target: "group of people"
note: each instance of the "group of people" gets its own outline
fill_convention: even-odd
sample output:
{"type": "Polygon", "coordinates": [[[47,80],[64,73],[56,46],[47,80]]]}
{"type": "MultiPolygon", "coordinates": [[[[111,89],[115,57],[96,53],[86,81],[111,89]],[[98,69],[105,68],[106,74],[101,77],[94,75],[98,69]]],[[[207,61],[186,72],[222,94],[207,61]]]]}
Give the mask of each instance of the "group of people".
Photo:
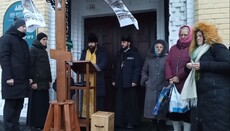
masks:
{"type": "Polygon", "coordinates": [[[144,117],[153,119],[154,124],[158,125],[159,130],[162,126],[162,122],[168,118],[172,121],[174,131],[181,131],[183,126],[183,131],[207,131],[228,130],[230,127],[230,99],[229,101],[230,95],[230,58],[229,60],[230,53],[226,46],[222,42],[221,38],[218,33],[217,28],[213,24],[205,22],[199,22],[192,28],[189,26],[182,26],[179,30],[179,38],[176,44],[171,47],[169,52],[167,53],[167,47],[165,47],[165,41],[161,40],[158,40],[151,45],[149,52],[141,72],[141,84],[146,86],[146,90],[144,112],[144,117]],[[187,101],[190,106],[190,110],[183,113],[171,113],[168,111],[163,111],[158,114],[160,115],[153,115],[152,111],[156,103],[162,88],[170,83],[174,83],[178,91],[181,95],[181,99],[187,101]],[[162,50],[159,53],[158,50],[162,50]]]}
{"type": "MultiPolygon", "coordinates": [[[[230,90],[229,86],[230,70],[230,52],[222,42],[221,37],[217,34],[217,29],[213,24],[201,22],[192,27],[186,25],[179,28],[179,38],[176,44],[171,47],[169,52],[165,41],[160,39],[151,44],[144,63],[142,67],[140,55],[137,49],[133,46],[131,36],[125,35],[121,36],[120,50],[116,53],[113,69],[113,74],[112,85],[116,87],[115,116],[115,126],[125,128],[133,128],[139,124],[139,110],[137,88],[139,84],[146,87],[144,107],[144,117],[152,119],[159,129],[163,128],[166,118],[171,119],[174,131],[180,131],[183,124],[183,131],[209,131],[226,130],[230,129],[230,90]],[[170,113],[167,109],[154,116],[152,112],[161,91],[163,87],[170,83],[174,83],[182,98],[190,103],[190,110],[184,113],[170,113]]],[[[27,122],[29,126],[42,129],[44,125],[49,106],[49,94],[48,90],[51,86],[52,79],[48,54],[46,50],[48,36],[44,33],[38,33],[36,39],[33,44],[33,47],[29,48],[27,42],[22,38],[25,36],[26,28],[25,21],[21,19],[16,19],[12,25],[0,39],[0,62],[2,70],[2,97],[5,101],[3,116],[5,129],[7,131],[20,131],[19,124],[19,120],[25,97],[29,97],[28,113],[27,122]]],[[[107,56],[103,48],[98,45],[98,38],[94,33],[88,35],[87,47],[82,51],[80,60],[89,60],[100,68],[101,71],[97,72],[96,82],[97,110],[105,110],[105,85],[104,72],[107,62],[107,56]]],[[[93,74],[90,78],[91,82],[94,80],[93,74]]]]}
{"type": "Polygon", "coordinates": [[[48,36],[44,33],[38,33],[36,38],[33,43],[31,48],[29,48],[28,44],[23,38],[26,34],[26,25],[24,19],[15,18],[14,22],[0,39],[0,62],[2,70],[2,97],[5,101],[3,112],[3,119],[5,131],[20,131],[19,120],[21,111],[23,107],[25,97],[29,97],[28,111],[27,120],[27,124],[37,130],[43,129],[47,114],[49,106],[49,94],[48,89],[50,88],[52,80],[49,59],[48,54],[46,50],[48,36]]]}

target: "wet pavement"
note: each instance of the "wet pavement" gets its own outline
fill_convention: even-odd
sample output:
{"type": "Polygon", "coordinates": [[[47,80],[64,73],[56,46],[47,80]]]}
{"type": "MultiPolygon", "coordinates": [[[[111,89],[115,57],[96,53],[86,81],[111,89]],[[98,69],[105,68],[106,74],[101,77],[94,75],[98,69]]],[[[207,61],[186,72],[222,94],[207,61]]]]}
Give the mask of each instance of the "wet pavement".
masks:
{"type": "MultiPolygon", "coordinates": [[[[146,120],[142,120],[141,124],[137,127],[132,128],[134,129],[119,128],[115,128],[115,130],[113,131],[173,131],[173,129],[169,122],[167,122],[167,126],[158,130],[157,130],[156,126],[153,125],[151,121],[152,120],[144,119],[146,120]]],[[[26,124],[25,118],[22,118],[20,119],[21,131],[39,131],[37,130],[32,129],[27,126],[26,126],[25,122],[26,124]]],[[[0,131],[4,131],[3,123],[2,118],[2,116],[0,116],[0,131]]],[[[82,127],[81,131],[85,131],[84,127],[83,129],[82,127]]]]}

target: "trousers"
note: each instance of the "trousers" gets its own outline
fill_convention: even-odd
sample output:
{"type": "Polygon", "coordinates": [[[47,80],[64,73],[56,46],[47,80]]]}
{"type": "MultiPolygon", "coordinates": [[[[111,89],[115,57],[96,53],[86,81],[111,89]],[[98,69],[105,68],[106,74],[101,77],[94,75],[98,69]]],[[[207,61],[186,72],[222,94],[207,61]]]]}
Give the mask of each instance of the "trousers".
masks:
{"type": "Polygon", "coordinates": [[[21,98],[17,99],[5,99],[5,101],[3,113],[3,119],[5,130],[6,131],[20,131],[20,127],[19,120],[21,111],[23,107],[24,99],[25,98],[21,98]]]}

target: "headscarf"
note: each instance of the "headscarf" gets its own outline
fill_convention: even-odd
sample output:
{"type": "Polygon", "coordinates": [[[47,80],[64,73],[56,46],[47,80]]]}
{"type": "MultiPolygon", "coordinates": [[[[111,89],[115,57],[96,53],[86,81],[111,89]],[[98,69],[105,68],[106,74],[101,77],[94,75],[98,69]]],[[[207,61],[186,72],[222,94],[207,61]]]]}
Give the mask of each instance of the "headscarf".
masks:
{"type": "Polygon", "coordinates": [[[186,25],[180,27],[178,35],[179,35],[179,38],[177,42],[177,45],[179,48],[184,47],[182,48],[189,47],[190,44],[192,40],[192,28],[190,26],[186,25]],[[184,27],[187,27],[189,30],[187,37],[182,40],[180,36],[181,34],[181,32],[184,27]]]}

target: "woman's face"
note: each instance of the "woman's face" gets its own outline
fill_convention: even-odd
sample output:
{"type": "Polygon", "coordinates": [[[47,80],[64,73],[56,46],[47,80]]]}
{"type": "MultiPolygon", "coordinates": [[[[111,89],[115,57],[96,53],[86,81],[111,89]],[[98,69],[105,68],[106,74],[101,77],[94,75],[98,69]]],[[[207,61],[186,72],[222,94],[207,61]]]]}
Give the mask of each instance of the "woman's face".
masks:
{"type": "Polygon", "coordinates": [[[203,44],[204,39],[203,35],[201,31],[198,31],[196,34],[196,42],[198,46],[203,44]]]}
{"type": "Polygon", "coordinates": [[[160,43],[156,43],[155,46],[155,50],[159,55],[161,53],[163,49],[163,45],[160,43]]]}
{"type": "Polygon", "coordinates": [[[179,34],[180,39],[182,42],[185,41],[189,33],[189,28],[187,27],[183,27],[180,32],[180,36],[179,34]]]}

